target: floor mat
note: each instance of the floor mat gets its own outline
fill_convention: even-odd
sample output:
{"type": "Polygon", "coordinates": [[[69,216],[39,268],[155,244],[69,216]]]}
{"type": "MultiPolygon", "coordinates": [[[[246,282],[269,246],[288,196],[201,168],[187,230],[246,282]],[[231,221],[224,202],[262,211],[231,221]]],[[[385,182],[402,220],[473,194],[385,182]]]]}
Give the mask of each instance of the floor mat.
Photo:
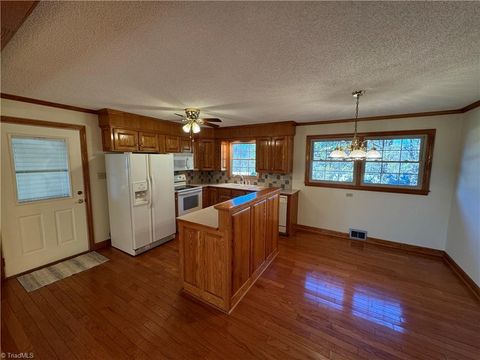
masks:
{"type": "Polygon", "coordinates": [[[108,261],[109,259],[94,251],[76,257],[36,271],[17,277],[18,280],[28,293],[37,289],[77,273],[84,271],[108,261]]]}

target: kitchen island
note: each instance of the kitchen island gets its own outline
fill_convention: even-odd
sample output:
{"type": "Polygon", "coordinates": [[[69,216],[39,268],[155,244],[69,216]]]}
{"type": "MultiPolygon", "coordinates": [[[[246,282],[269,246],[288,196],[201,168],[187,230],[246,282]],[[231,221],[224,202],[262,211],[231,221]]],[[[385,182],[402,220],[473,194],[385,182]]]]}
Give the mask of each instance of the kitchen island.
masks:
{"type": "Polygon", "coordinates": [[[278,254],[279,188],[268,188],[232,199],[177,218],[178,223],[180,246],[180,268],[183,285],[183,291],[197,299],[227,313],[231,312],[258,278],[278,254]]]}

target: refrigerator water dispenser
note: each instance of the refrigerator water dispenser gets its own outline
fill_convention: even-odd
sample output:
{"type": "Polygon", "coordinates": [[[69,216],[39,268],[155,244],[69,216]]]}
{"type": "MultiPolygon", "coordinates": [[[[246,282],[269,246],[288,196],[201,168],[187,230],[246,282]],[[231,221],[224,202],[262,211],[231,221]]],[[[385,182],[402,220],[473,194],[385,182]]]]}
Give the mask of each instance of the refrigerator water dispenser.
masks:
{"type": "Polygon", "coordinates": [[[134,206],[148,204],[149,200],[148,195],[148,186],[147,181],[139,181],[141,182],[136,182],[132,184],[133,188],[134,198],[134,206]]]}

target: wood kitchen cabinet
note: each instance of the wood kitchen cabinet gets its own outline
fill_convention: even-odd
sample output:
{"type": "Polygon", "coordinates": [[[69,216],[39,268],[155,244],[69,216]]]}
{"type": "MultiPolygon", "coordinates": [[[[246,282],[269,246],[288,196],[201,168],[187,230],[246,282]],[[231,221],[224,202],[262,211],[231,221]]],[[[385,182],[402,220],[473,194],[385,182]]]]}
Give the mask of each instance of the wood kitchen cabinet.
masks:
{"type": "MultiPolygon", "coordinates": [[[[218,217],[213,223],[205,224],[195,222],[195,215],[189,219],[189,214],[178,218],[179,238],[180,272],[184,291],[194,297],[226,313],[231,312],[278,254],[278,231],[273,231],[267,236],[268,229],[278,229],[278,205],[279,189],[266,189],[256,193],[254,197],[237,202],[229,201],[216,205],[214,210],[209,215],[218,217]]],[[[206,209],[200,211],[211,211],[206,209]]]]}
{"type": "Polygon", "coordinates": [[[122,129],[113,129],[114,150],[121,151],[125,151],[129,152],[138,150],[138,133],[137,131],[122,129]]]}
{"type": "Polygon", "coordinates": [[[165,151],[168,153],[179,153],[180,151],[180,138],[177,136],[166,135],[165,138],[165,151]]]}
{"type": "Polygon", "coordinates": [[[218,199],[218,192],[216,188],[209,187],[208,190],[209,201],[209,205],[207,206],[211,206],[216,204],[219,202],[218,199]]]}
{"type": "Polygon", "coordinates": [[[204,171],[220,170],[221,160],[221,153],[216,148],[221,146],[221,143],[212,139],[199,139],[195,140],[193,148],[195,165],[195,170],[206,170],[204,171]]]}
{"type": "Polygon", "coordinates": [[[191,152],[193,151],[192,146],[192,142],[190,138],[181,138],[180,141],[180,148],[181,152],[191,152]]]}
{"type": "Polygon", "coordinates": [[[139,132],[139,143],[138,150],[142,152],[159,152],[159,145],[158,138],[156,133],[144,132],[139,132]]]}
{"type": "Polygon", "coordinates": [[[230,189],[218,188],[217,191],[218,196],[217,200],[219,203],[222,202],[229,200],[232,198],[230,189]]]}
{"type": "Polygon", "coordinates": [[[266,137],[262,138],[258,138],[256,141],[256,171],[260,173],[270,172],[270,164],[271,152],[270,141],[271,141],[270,137],[266,137]]]}
{"type": "Polygon", "coordinates": [[[293,164],[293,136],[278,136],[276,137],[264,137],[256,139],[256,170],[260,173],[275,173],[286,174],[292,172],[293,164]]]}

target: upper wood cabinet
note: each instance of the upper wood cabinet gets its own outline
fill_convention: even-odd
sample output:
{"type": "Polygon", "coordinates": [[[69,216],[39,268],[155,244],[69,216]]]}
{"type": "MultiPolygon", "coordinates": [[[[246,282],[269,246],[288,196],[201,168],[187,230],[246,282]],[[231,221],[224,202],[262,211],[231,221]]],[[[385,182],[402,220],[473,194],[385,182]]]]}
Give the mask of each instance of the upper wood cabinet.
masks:
{"type": "Polygon", "coordinates": [[[114,129],[113,132],[114,146],[114,150],[121,151],[137,151],[138,147],[138,133],[137,131],[121,129],[114,129]]]}
{"type": "Polygon", "coordinates": [[[194,154],[194,165],[195,169],[200,170],[204,170],[208,171],[215,170],[220,170],[221,162],[221,155],[220,151],[221,143],[215,140],[211,139],[199,139],[195,140],[193,148],[194,154]],[[216,149],[218,146],[218,150],[216,149]]]}
{"type": "Polygon", "coordinates": [[[174,136],[166,135],[165,138],[165,151],[168,153],[179,153],[180,151],[180,139],[178,136],[174,136]]]}
{"type": "Polygon", "coordinates": [[[269,172],[270,168],[271,146],[270,147],[271,137],[263,137],[256,140],[256,172],[269,172]]]}
{"type": "Polygon", "coordinates": [[[284,174],[292,172],[293,162],[293,136],[279,136],[277,137],[267,137],[257,138],[256,143],[256,168],[257,172],[262,173],[268,172],[269,173],[279,173],[284,174]]]}
{"type": "Polygon", "coordinates": [[[156,133],[144,132],[139,132],[138,137],[139,135],[139,145],[138,150],[144,152],[159,152],[159,146],[158,137],[156,133]]]}
{"type": "Polygon", "coordinates": [[[191,152],[193,151],[192,146],[192,142],[190,138],[181,138],[180,141],[180,148],[181,152],[191,152]]]}

